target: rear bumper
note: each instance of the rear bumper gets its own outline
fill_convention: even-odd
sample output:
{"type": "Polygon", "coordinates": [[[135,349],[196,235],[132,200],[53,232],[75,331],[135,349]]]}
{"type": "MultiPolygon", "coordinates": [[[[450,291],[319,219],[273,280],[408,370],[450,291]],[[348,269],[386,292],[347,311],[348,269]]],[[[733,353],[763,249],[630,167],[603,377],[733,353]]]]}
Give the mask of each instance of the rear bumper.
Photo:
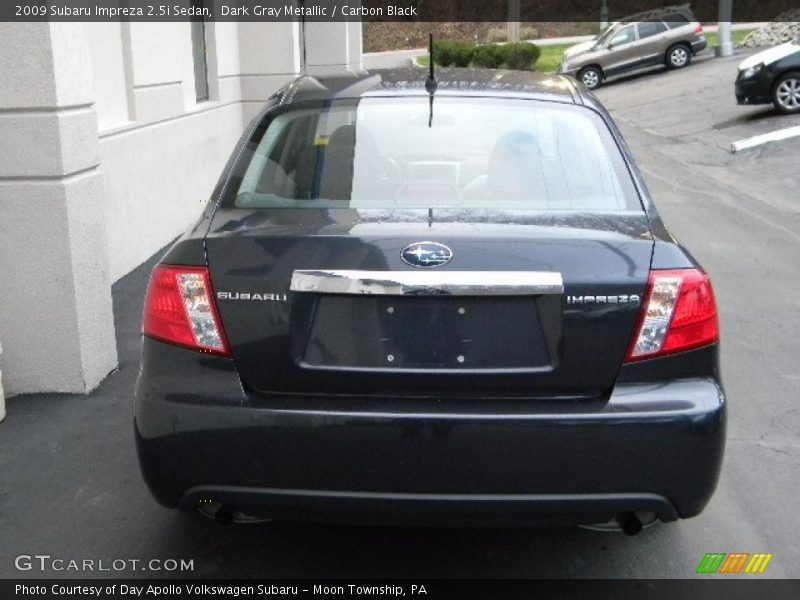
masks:
{"type": "Polygon", "coordinates": [[[696,54],[706,49],[708,45],[708,43],[705,37],[701,36],[700,38],[692,42],[692,50],[694,54],[696,54]]]}
{"type": "Polygon", "coordinates": [[[193,352],[157,343],[159,360],[145,360],[138,385],[135,411],[138,448],[144,477],[159,503],[188,510],[208,501],[256,507],[279,518],[401,524],[513,524],[551,522],[598,522],[627,510],[651,510],[664,520],[694,516],[702,510],[715,489],[724,450],[725,404],[721,388],[711,379],[680,380],[659,384],[618,386],[608,402],[580,404],[521,402],[503,406],[489,399],[480,406],[456,406],[398,398],[340,400],[292,398],[255,406],[242,390],[232,361],[206,356],[201,369],[193,352]]]}
{"type": "Polygon", "coordinates": [[[356,492],[276,489],[248,487],[202,485],[186,490],[178,505],[185,510],[194,510],[205,501],[247,508],[249,512],[266,515],[272,518],[303,521],[316,521],[365,525],[458,526],[471,525],[496,526],[544,525],[607,522],[613,515],[642,510],[654,512],[662,521],[673,521],[679,518],[676,508],[667,498],[652,494],[429,494],[356,492]]]}

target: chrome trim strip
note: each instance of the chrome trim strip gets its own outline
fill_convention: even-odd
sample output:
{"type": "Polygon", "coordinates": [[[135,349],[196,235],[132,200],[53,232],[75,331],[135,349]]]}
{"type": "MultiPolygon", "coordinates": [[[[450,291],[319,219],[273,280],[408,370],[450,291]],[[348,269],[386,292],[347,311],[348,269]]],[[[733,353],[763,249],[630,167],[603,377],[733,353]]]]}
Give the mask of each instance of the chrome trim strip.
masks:
{"type": "Polygon", "coordinates": [[[563,294],[563,282],[561,274],[556,272],[504,271],[372,271],[350,270],[294,270],[290,289],[294,292],[306,292],[330,294],[365,295],[453,295],[458,296],[563,294]]]}

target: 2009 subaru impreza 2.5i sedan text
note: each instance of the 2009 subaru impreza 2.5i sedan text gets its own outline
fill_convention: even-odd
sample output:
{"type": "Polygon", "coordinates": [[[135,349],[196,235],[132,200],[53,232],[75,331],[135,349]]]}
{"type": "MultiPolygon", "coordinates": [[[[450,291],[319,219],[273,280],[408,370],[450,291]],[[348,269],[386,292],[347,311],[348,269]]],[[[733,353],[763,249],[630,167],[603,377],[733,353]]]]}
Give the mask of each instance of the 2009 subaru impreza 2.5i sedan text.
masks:
{"type": "Polygon", "coordinates": [[[419,70],[350,73],[321,79],[304,75],[274,95],[240,139],[200,220],[171,247],[153,271],[145,302],[142,359],[135,404],[137,443],[145,481],[164,506],[215,513],[220,521],[256,517],[382,524],[493,525],[618,522],[630,533],[652,518],[668,521],[699,515],[715,489],[724,450],[725,400],[719,378],[717,309],[709,277],[663,226],[630,153],[607,112],[582,85],[565,77],[516,72],[455,70],[438,72],[436,85],[425,85],[419,70]]]}

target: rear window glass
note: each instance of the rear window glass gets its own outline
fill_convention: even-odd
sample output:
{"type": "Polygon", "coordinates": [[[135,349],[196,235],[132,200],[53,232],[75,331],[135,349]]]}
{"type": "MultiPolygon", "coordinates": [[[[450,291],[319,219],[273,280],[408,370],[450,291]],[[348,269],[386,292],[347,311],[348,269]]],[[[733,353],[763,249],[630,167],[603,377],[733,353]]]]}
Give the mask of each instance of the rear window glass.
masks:
{"type": "Polygon", "coordinates": [[[687,25],[690,21],[685,16],[678,14],[672,14],[665,17],[664,20],[670,28],[675,28],[687,25]]]}
{"type": "Polygon", "coordinates": [[[236,207],[355,208],[485,208],[514,210],[619,211],[641,210],[641,204],[620,153],[605,123],[596,113],[584,108],[550,102],[439,97],[431,104],[428,97],[374,98],[335,101],[315,106],[297,106],[276,115],[246,149],[243,159],[246,165],[235,199],[236,207]]]}

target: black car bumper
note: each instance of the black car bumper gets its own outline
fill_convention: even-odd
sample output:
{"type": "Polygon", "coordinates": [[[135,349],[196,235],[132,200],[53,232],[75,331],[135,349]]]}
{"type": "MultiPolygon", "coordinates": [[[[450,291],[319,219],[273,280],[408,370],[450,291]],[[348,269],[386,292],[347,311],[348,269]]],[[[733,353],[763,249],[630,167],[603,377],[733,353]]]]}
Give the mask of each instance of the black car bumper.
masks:
{"type": "Polygon", "coordinates": [[[738,104],[767,104],[771,102],[771,79],[765,76],[764,69],[760,74],[755,77],[748,79],[738,78],[735,83],[735,94],[738,104]]]}
{"type": "Polygon", "coordinates": [[[232,362],[149,341],[137,390],[135,414],[138,448],[144,477],[159,503],[191,510],[208,501],[250,507],[279,518],[364,523],[423,524],[508,524],[605,521],[621,511],[650,510],[666,521],[694,516],[702,510],[715,489],[724,448],[725,404],[721,388],[711,379],[691,379],[653,384],[619,385],[607,402],[539,402],[485,400],[480,405],[395,398],[389,399],[280,398],[256,401],[243,391],[232,362]]]}

